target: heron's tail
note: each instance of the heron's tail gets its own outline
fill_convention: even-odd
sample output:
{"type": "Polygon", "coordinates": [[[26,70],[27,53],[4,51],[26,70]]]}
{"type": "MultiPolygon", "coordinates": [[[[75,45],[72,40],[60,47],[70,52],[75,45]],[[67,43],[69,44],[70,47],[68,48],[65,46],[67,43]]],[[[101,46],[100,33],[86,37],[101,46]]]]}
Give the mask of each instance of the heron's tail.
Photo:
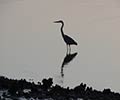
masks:
{"type": "Polygon", "coordinates": [[[76,45],[78,45],[76,41],[75,44],[76,45]]]}

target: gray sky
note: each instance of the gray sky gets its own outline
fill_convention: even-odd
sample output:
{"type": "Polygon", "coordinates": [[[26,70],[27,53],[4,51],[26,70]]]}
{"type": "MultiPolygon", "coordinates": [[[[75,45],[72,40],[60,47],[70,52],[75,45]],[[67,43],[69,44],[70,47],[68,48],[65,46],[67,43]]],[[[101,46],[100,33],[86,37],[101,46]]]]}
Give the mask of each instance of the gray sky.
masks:
{"type": "Polygon", "coordinates": [[[65,75],[64,82],[65,86],[74,86],[82,82],[86,83],[91,86],[97,89],[101,89],[109,87],[116,91],[120,91],[119,85],[120,83],[119,77],[120,73],[120,61],[119,63],[120,55],[120,47],[119,45],[120,41],[119,37],[120,37],[120,0],[0,0],[0,75],[4,75],[13,78],[28,78],[26,79],[32,78],[36,80],[40,80],[46,77],[53,77],[57,76],[60,71],[60,67],[66,51],[66,47],[63,41],[59,30],[60,26],[59,24],[54,24],[53,21],[60,19],[64,20],[65,24],[65,28],[64,29],[65,33],[69,35],[75,39],[79,44],[77,47],[73,46],[72,49],[73,52],[77,51],[79,53],[75,59],[65,71],[65,75]]]}

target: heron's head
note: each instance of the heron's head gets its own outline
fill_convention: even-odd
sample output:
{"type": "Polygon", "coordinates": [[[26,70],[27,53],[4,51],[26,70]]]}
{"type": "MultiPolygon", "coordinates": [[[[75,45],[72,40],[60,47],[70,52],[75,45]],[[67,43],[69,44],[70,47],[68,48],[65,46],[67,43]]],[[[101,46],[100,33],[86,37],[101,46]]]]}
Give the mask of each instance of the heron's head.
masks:
{"type": "Polygon", "coordinates": [[[63,23],[61,24],[65,23],[61,20],[57,20],[59,21],[54,21],[54,23],[63,23]]]}

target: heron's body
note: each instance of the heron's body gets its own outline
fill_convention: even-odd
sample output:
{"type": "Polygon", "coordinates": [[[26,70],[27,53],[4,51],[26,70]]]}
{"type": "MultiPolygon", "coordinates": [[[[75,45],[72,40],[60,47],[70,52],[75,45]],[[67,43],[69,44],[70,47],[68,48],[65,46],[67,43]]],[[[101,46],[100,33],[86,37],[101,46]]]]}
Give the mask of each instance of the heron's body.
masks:
{"type": "Polygon", "coordinates": [[[68,45],[77,45],[77,44],[72,38],[67,35],[64,35],[63,40],[64,38],[65,43],[68,45]]]}
{"type": "Polygon", "coordinates": [[[62,24],[61,29],[61,33],[64,40],[66,44],[66,45],[70,47],[70,45],[77,45],[77,42],[72,39],[72,38],[67,35],[65,35],[63,31],[64,23],[61,19],[60,21],[55,21],[55,23],[61,23],[62,24]]]}

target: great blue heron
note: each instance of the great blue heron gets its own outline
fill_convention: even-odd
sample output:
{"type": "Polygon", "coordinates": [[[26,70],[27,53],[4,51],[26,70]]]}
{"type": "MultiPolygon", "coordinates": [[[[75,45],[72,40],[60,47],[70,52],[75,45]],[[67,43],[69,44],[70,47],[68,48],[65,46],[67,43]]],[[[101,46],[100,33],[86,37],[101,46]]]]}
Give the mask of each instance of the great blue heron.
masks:
{"type": "Polygon", "coordinates": [[[62,24],[61,29],[61,33],[64,40],[67,46],[67,51],[69,46],[69,50],[71,50],[70,45],[77,45],[77,41],[76,43],[72,38],[67,35],[65,35],[63,31],[64,24],[65,23],[61,20],[57,21],[54,21],[54,23],[61,23],[62,24]]]}

